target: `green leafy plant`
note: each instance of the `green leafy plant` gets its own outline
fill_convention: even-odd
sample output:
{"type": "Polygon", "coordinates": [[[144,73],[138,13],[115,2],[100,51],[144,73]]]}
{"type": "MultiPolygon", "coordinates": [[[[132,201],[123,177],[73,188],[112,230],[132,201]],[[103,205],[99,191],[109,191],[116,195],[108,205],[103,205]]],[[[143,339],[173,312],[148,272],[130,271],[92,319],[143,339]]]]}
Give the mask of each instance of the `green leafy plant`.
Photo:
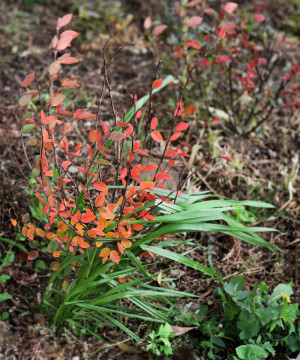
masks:
{"type": "Polygon", "coordinates": [[[165,325],[160,325],[160,326],[157,332],[153,331],[149,334],[148,342],[147,351],[151,351],[154,354],[159,356],[164,355],[171,355],[173,354],[172,347],[170,340],[171,339],[175,336],[172,327],[168,324],[163,324],[165,325]]]}
{"type": "Polygon", "coordinates": [[[216,288],[215,293],[221,295],[223,314],[216,314],[216,309],[209,310],[208,305],[202,305],[196,312],[190,313],[187,307],[177,319],[181,325],[197,327],[197,331],[187,338],[210,359],[219,359],[238,360],[243,359],[252,360],[267,359],[269,356],[282,353],[290,355],[300,350],[299,332],[300,328],[296,321],[299,314],[298,304],[292,304],[290,298],[293,292],[291,283],[277,285],[270,295],[267,284],[255,284],[251,292],[244,290],[244,278],[236,275],[229,283],[225,282],[222,287],[216,288]],[[234,352],[226,349],[235,349],[234,352]]]}
{"type": "Polygon", "coordinates": [[[242,276],[233,278],[229,283],[224,283],[224,290],[219,292],[223,299],[223,303],[225,315],[225,319],[230,322],[235,318],[237,319],[235,332],[236,330],[240,339],[245,344],[237,347],[236,352],[238,356],[233,356],[233,359],[251,359],[255,360],[262,359],[266,359],[270,354],[275,355],[275,349],[280,348],[285,350],[294,352],[300,350],[299,329],[295,323],[296,318],[300,313],[298,309],[298,304],[291,304],[290,296],[293,295],[292,284],[281,284],[277,285],[271,294],[268,294],[268,286],[264,283],[255,285],[251,293],[243,290],[244,284],[244,280],[242,276]],[[225,301],[224,293],[230,297],[225,301]]]}
{"type": "MultiPolygon", "coordinates": [[[[85,109],[77,109],[71,98],[73,89],[80,86],[76,78],[69,78],[59,81],[58,76],[64,66],[79,63],[68,51],[62,54],[79,34],[72,30],[60,31],[73,19],[70,13],[58,20],[50,51],[53,57],[48,69],[50,84],[49,92],[42,88],[39,67],[25,78],[20,85],[19,113],[24,125],[21,130],[21,140],[30,172],[29,179],[19,164],[19,169],[27,182],[31,195],[38,199],[39,205],[33,200],[31,207],[32,216],[41,223],[39,228],[25,216],[22,232],[34,249],[28,255],[28,259],[33,261],[39,257],[39,250],[45,250],[54,259],[50,266],[53,274],[49,281],[45,297],[45,307],[50,319],[59,329],[68,324],[78,332],[90,333],[101,340],[97,330],[103,326],[118,327],[137,341],[141,341],[140,335],[133,332],[127,319],[174,324],[174,314],[181,314],[178,309],[170,316],[169,306],[175,307],[174,297],[196,297],[197,295],[152,285],[156,274],[151,274],[145,257],[161,256],[193,268],[208,276],[214,276],[214,271],[182,254],[166,249],[172,242],[161,242],[163,235],[191,232],[221,232],[258,246],[263,246],[273,250],[277,249],[256,233],[273,229],[245,226],[226,214],[240,206],[273,207],[263,202],[212,199],[208,192],[187,195],[181,191],[190,177],[197,171],[205,169],[209,163],[220,159],[231,161],[224,148],[220,155],[213,159],[209,157],[203,159],[195,171],[190,172],[183,159],[190,156],[173,144],[190,125],[180,119],[184,111],[183,97],[197,63],[190,70],[190,74],[183,88],[175,111],[170,117],[170,132],[165,135],[157,130],[159,122],[153,113],[153,101],[157,93],[176,80],[172,75],[162,79],[158,78],[160,61],[157,65],[150,92],[139,100],[136,95],[128,95],[132,107],[119,115],[117,108],[123,109],[123,103],[118,108],[110,85],[109,70],[120,47],[108,59],[107,42],[103,50],[103,78],[96,115],[85,109]],[[86,120],[92,124],[80,140],[70,131],[76,122],[86,120]],[[181,175],[175,190],[168,190],[164,182],[171,179],[170,171],[175,168],[181,169],[181,175]],[[101,105],[108,96],[112,116],[108,122],[101,120],[101,105]],[[32,165],[27,150],[30,146],[38,155],[32,165]],[[162,151],[156,163],[148,159],[161,147],[162,151]],[[137,127],[145,129],[137,139],[137,127]],[[24,133],[29,134],[25,144],[24,133]]],[[[177,247],[186,240],[173,240],[172,244],[177,247]]],[[[193,247],[189,252],[198,248],[198,244],[188,241],[193,247]]],[[[224,30],[220,30],[218,42],[224,37],[224,30]]],[[[10,146],[16,161],[17,157],[10,146]]]]}

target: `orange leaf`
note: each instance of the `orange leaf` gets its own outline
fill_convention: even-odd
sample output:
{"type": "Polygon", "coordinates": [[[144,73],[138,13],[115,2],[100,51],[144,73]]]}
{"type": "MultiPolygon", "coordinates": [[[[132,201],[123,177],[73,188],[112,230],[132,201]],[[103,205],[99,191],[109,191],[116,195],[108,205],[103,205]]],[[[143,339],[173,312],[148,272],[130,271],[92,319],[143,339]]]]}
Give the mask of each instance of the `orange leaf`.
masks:
{"type": "Polygon", "coordinates": [[[124,253],[124,249],[120,242],[117,242],[117,245],[118,249],[122,255],[124,253]]]}
{"type": "Polygon", "coordinates": [[[97,141],[98,139],[99,131],[95,130],[91,130],[89,133],[88,137],[90,141],[91,142],[93,143],[97,141]]]}
{"type": "Polygon", "coordinates": [[[160,87],[162,84],[163,80],[162,79],[158,79],[154,81],[152,85],[152,89],[156,89],[160,87]]]}
{"type": "Polygon", "coordinates": [[[105,123],[101,120],[100,120],[103,130],[105,136],[106,138],[109,134],[109,129],[106,123],[105,123]]]}
{"type": "Polygon", "coordinates": [[[183,133],[177,132],[179,133],[175,133],[170,137],[170,141],[174,141],[178,139],[182,134],[183,133]]]}
{"type": "Polygon", "coordinates": [[[149,189],[151,190],[154,187],[155,183],[156,182],[148,181],[143,181],[140,186],[140,190],[146,189],[150,190],[149,189]]]}
{"type": "Polygon", "coordinates": [[[151,132],[151,137],[152,137],[154,141],[158,142],[162,142],[164,141],[162,136],[160,132],[156,131],[152,131],[154,132],[151,132]]]}
{"type": "Polygon", "coordinates": [[[33,80],[34,80],[35,74],[36,73],[32,73],[28,75],[28,77],[27,75],[23,81],[20,85],[22,87],[26,87],[30,86],[33,80]]]}
{"type": "Polygon", "coordinates": [[[122,238],[121,243],[124,248],[130,248],[132,244],[130,240],[124,239],[123,240],[122,238]]]}
{"type": "Polygon", "coordinates": [[[106,184],[102,182],[96,182],[92,183],[92,185],[95,189],[104,193],[105,195],[108,191],[108,188],[106,184]]]}
{"type": "Polygon", "coordinates": [[[41,237],[45,237],[45,231],[39,228],[36,228],[36,234],[41,237]]]}
{"type": "Polygon", "coordinates": [[[105,257],[109,256],[111,251],[110,248],[106,247],[107,248],[103,248],[100,253],[100,257],[105,257]]]}
{"type": "Polygon", "coordinates": [[[76,79],[74,78],[68,78],[63,81],[61,85],[63,86],[61,87],[71,88],[80,87],[80,85],[78,84],[76,79]]]}
{"type": "Polygon", "coordinates": [[[111,261],[116,262],[114,263],[119,263],[120,259],[119,253],[116,250],[112,250],[110,253],[110,257],[111,261]]]}
{"type": "Polygon", "coordinates": [[[193,105],[191,106],[189,106],[186,111],[186,114],[190,115],[194,113],[196,109],[197,108],[193,105]]]}
{"type": "Polygon", "coordinates": [[[84,248],[88,248],[90,247],[89,243],[85,242],[83,238],[79,236],[77,238],[78,244],[81,248],[86,249],[84,248]]]}
{"type": "Polygon", "coordinates": [[[84,223],[89,223],[95,219],[96,217],[94,213],[91,212],[89,213],[82,215],[80,220],[84,223]]]}
{"type": "Polygon", "coordinates": [[[152,171],[156,169],[158,166],[155,164],[150,164],[152,163],[148,164],[143,168],[144,173],[145,172],[148,171],[152,171]]]}

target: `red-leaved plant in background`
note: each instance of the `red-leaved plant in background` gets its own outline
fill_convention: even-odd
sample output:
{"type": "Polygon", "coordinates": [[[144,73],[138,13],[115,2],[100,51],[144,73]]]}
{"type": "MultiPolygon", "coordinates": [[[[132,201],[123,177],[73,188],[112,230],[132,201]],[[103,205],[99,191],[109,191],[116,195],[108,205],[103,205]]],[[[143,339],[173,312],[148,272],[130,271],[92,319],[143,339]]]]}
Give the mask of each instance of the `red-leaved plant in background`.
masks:
{"type": "MultiPolygon", "coordinates": [[[[228,2],[213,10],[207,1],[189,1],[182,5],[177,0],[174,4],[174,14],[170,25],[159,24],[153,27],[151,32],[156,50],[164,61],[166,68],[178,70],[178,64],[183,62],[189,67],[191,62],[202,51],[207,51],[216,47],[209,45],[213,33],[222,26],[224,41],[217,44],[215,53],[211,53],[209,58],[203,58],[192,77],[193,90],[189,94],[187,101],[192,112],[200,120],[202,126],[213,125],[219,125],[228,133],[236,133],[246,137],[255,131],[275,114],[283,112],[293,114],[299,106],[298,96],[300,88],[296,81],[300,70],[299,64],[292,64],[285,53],[281,54],[277,49],[276,42],[274,35],[267,25],[268,19],[261,13],[264,9],[263,5],[257,6],[257,13],[242,10],[236,2],[228,2]],[[163,39],[168,34],[174,34],[172,44],[167,44],[163,39]]],[[[145,31],[150,33],[152,21],[149,16],[144,23],[145,31]]],[[[282,44],[287,39],[283,35],[281,39],[282,44]]],[[[185,77],[183,72],[181,78],[185,77]]]]}
{"type": "MultiPolygon", "coordinates": [[[[40,88],[39,67],[21,82],[21,96],[19,100],[19,114],[25,124],[20,133],[26,160],[32,171],[30,178],[20,169],[39,205],[35,205],[35,212],[40,208],[40,219],[45,222],[43,228],[37,227],[27,219],[21,231],[30,241],[31,246],[39,247],[39,239],[46,239],[48,252],[56,260],[51,263],[51,268],[54,272],[47,289],[45,303],[49,318],[58,326],[70,323],[97,336],[96,329],[104,324],[118,326],[138,341],[140,337],[110,314],[115,314],[161,322],[173,323],[172,317],[166,315],[167,308],[157,308],[144,298],[160,300],[175,296],[195,296],[166,288],[158,288],[150,284],[155,275],[150,275],[140,258],[157,254],[184,264],[212,276],[214,271],[183,255],[164,249],[169,245],[153,246],[146,245],[165,235],[193,231],[220,231],[256,245],[272,247],[254,232],[267,229],[245,227],[236,223],[223,213],[236,205],[271,206],[263,203],[247,201],[243,202],[205,199],[210,195],[205,192],[191,195],[181,194],[181,189],[193,174],[208,166],[214,159],[205,159],[191,174],[186,174],[187,166],[179,160],[188,156],[175,142],[190,125],[180,119],[186,113],[182,105],[185,92],[193,72],[205,56],[201,58],[190,68],[187,81],[182,88],[177,107],[171,118],[169,133],[165,135],[158,131],[159,119],[153,115],[153,98],[156,93],[175,80],[171,75],[164,79],[158,78],[159,60],[149,94],[140,99],[131,95],[132,107],[120,120],[109,80],[109,70],[115,57],[122,47],[117,48],[109,61],[107,55],[108,40],[103,49],[103,78],[96,114],[84,109],[72,109],[72,102],[67,101],[66,94],[69,90],[81,86],[75,77],[59,80],[58,76],[64,66],[79,62],[69,51],[72,42],[79,34],[72,30],[61,31],[72,19],[72,15],[68,14],[58,20],[56,26],[56,34],[51,42],[52,63],[48,67],[50,87],[49,96],[40,88]],[[74,121],[82,122],[86,120],[94,122],[94,128],[88,132],[86,142],[78,141],[71,131],[74,121]],[[111,108],[111,122],[101,120],[101,107],[105,93],[109,99],[111,108]],[[179,180],[174,190],[168,190],[164,181],[172,179],[170,171],[175,166],[181,169],[179,180]],[[32,167],[26,150],[30,146],[38,146],[39,155],[32,167]],[[24,111],[35,98],[39,113],[29,117],[24,111]],[[152,161],[150,155],[161,144],[162,154],[156,162],[152,161]],[[137,138],[137,127],[144,120],[142,138],[137,138]],[[143,113],[141,108],[148,101],[148,109],[143,113]],[[32,134],[25,144],[24,133],[32,134]],[[127,304],[129,298],[134,305],[134,309],[127,304]],[[119,304],[120,299],[127,299],[125,303],[119,304]],[[35,89],[29,90],[30,85],[35,85],[35,89]],[[228,225],[219,224],[219,219],[228,225]]],[[[38,250],[32,250],[27,257],[33,261],[39,254],[38,250]]],[[[219,157],[231,162],[225,147],[219,157]]],[[[225,36],[224,28],[219,30],[218,41],[225,36]]]]}

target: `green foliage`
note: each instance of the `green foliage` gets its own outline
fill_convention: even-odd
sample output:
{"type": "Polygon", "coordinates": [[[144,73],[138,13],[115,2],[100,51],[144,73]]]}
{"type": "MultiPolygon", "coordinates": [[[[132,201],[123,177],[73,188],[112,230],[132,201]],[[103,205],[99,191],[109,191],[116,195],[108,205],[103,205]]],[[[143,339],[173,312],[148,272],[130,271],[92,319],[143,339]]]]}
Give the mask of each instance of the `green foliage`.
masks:
{"type": "Polygon", "coordinates": [[[171,339],[175,336],[171,326],[168,324],[163,324],[165,325],[160,325],[160,326],[157,332],[153,331],[149,334],[148,342],[147,351],[151,351],[154,354],[159,356],[162,355],[171,355],[173,354],[172,347],[170,340],[171,339]]]}
{"type": "MultiPolygon", "coordinates": [[[[9,249],[6,253],[3,259],[0,258],[0,285],[2,289],[3,285],[11,278],[9,275],[5,274],[1,274],[2,268],[14,261],[14,254],[12,250],[11,252],[12,244],[13,242],[8,239],[6,239],[7,241],[5,242],[11,242],[10,248],[9,249]]],[[[0,296],[0,303],[1,303],[12,298],[12,295],[7,293],[2,293],[1,291],[0,296]]],[[[0,315],[0,321],[4,321],[8,319],[9,317],[9,313],[3,309],[5,308],[3,306],[0,315]]]]}
{"type": "Polygon", "coordinates": [[[292,284],[278,284],[270,295],[267,284],[255,284],[250,293],[244,289],[244,277],[237,276],[214,291],[221,296],[224,315],[215,315],[215,311],[208,311],[208,306],[201,306],[195,313],[190,314],[187,308],[178,319],[186,326],[197,326],[201,336],[201,341],[194,336],[190,337],[190,341],[200,347],[209,359],[225,359],[225,348],[235,348],[235,354],[226,355],[228,360],[252,359],[251,360],[267,359],[270,355],[274,355],[279,352],[283,352],[288,355],[300,350],[299,332],[300,326],[295,322],[299,315],[298,304],[290,304],[290,297],[293,293],[292,284]]]}

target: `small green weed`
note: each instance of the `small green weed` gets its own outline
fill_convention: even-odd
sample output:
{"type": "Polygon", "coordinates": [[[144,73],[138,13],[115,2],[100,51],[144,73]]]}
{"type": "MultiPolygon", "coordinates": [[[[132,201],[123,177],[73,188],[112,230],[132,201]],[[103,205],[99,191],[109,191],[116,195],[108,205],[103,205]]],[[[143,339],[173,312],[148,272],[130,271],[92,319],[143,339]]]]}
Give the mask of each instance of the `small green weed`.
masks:
{"type": "Polygon", "coordinates": [[[171,342],[170,341],[175,335],[173,331],[171,326],[168,324],[163,324],[165,325],[160,325],[158,332],[152,331],[149,335],[147,350],[152,352],[154,354],[159,356],[162,355],[171,355],[173,354],[171,342]]]}

